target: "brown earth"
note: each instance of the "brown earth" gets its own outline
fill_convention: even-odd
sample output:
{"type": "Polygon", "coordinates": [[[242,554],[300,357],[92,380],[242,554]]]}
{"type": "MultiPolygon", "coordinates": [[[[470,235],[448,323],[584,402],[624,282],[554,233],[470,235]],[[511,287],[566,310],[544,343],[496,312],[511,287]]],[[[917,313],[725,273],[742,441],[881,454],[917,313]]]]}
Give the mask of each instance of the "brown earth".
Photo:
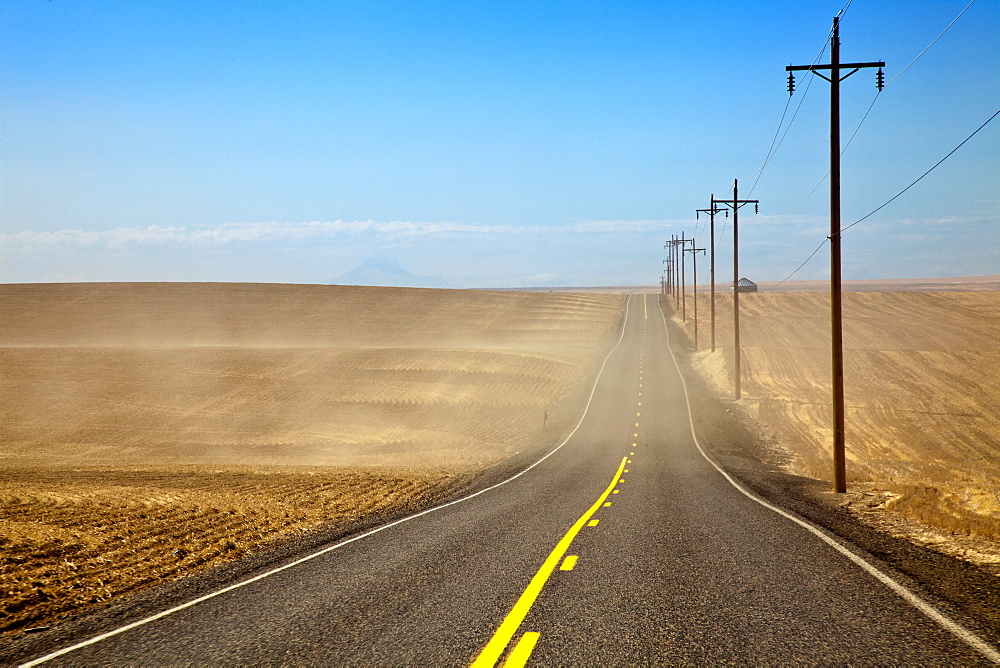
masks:
{"type": "Polygon", "coordinates": [[[554,440],[572,412],[570,398],[584,386],[625,304],[621,296],[255,284],[106,284],[0,285],[0,469],[0,632],[38,626],[127,592],[186,575],[311,532],[330,531],[402,512],[454,492],[483,470],[525,448],[554,440]]]}
{"type": "MultiPolygon", "coordinates": [[[[1000,572],[1000,291],[914,292],[851,292],[844,294],[845,406],[849,493],[842,502],[867,523],[1000,572]]],[[[828,481],[832,475],[829,297],[822,293],[741,293],[740,312],[743,399],[738,403],[774,438],[775,446],[782,450],[788,472],[828,481]]],[[[699,293],[699,335],[701,350],[693,355],[693,365],[724,396],[733,396],[732,294],[717,294],[717,353],[709,353],[709,297],[699,293]]],[[[693,300],[688,299],[686,331],[693,339],[693,300]]]]}

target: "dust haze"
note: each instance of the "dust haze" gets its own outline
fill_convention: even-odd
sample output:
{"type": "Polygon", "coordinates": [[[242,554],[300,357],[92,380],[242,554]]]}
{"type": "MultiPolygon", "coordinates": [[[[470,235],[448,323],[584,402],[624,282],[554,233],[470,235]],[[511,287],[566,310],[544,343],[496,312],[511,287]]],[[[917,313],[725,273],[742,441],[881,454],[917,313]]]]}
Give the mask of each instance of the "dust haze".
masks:
{"type": "Polygon", "coordinates": [[[594,352],[619,313],[622,298],[612,296],[310,286],[218,284],[71,284],[4,286],[0,402],[0,465],[203,464],[482,466],[503,457],[540,426],[544,414],[584,374],[594,352]]]}
{"type": "Polygon", "coordinates": [[[4,591],[0,633],[11,634],[50,623],[132,592],[319,532],[345,531],[419,508],[460,488],[485,469],[526,446],[541,447],[556,439],[577,411],[576,401],[620,319],[625,302],[622,296],[255,284],[118,284],[0,285],[0,586],[4,591]]]}
{"type": "MultiPolygon", "coordinates": [[[[1000,571],[1000,327],[1000,292],[985,290],[962,292],[846,292],[843,297],[846,446],[850,509],[881,528],[1000,571]]],[[[831,480],[832,456],[829,295],[825,293],[748,293],[740,296],[743,408],[776,439],[790,459],[789,471],[821,480],[831,480]]],[[[718,295],[717,340],[722,354],[708,354],[708,296],[699,294],[701,352],[693,354],[694,366],[714,383],[721,396],[732,396],[732,294],[718,295]]],[[[689,303],[686,330],[693,336],[693,303],[689,303]]],[[[991,284],[987,279],[975,279],[974,285],[991,284]]]]}

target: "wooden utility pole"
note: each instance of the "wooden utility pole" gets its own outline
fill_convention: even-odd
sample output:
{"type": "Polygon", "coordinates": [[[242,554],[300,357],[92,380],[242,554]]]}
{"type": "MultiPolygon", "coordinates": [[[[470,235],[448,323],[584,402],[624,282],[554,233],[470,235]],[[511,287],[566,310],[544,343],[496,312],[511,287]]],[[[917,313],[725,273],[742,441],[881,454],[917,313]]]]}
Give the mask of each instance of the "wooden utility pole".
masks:
{"type": "MultiPolygon", "coordinates": [[[[683,231],[677,242],[677,247],[675,251],[680,269],[681,273],[680,275],[681,279],[677,291],[678,306],[683,310],[684,308],[684,276],[683,251],[686,241],[683,231]]],[[[686,320],[686,311],[684,311],[682,315],[682,321],[686,320]]]]}
{"type": "MultiPolygon", "coordinates": [[[[696,209],[696,221],[702,211],[706,213],[710,216],[710,302],[711,317],[710,319],[711,329],[711,351],[715,353],[716,347],[716,343],[715,324],[716,320],[715,311],[715,252],[714,229],[714,215],[722,211],[713,204],[709,209],[696,209]]],[[[728,217],[728,209],[725,209],[726,216],[728,217]]],[[[711,197],[714,204],[714,192],[711,197]]]]}
{"type": "Polygon", "coordinates": [[[693,241],[692,239],[684,239],[682,231],[682,239],[679,250],[680,261],[681,263],[681,289],[680,293],[681,297],[682,323],[686,323],[686,263],[684,253],[686,249],[685,247],[687,243],[693,241]]]}
{"type": "Polygon", "coordinates": [[[672,235],[670,243],[670,254],[673,279],[671,295],[674,300],[675,311],[681,309],[680,298],[680,294],[681,270],[679,260],[678,248],[682,243],[682,239],[672,235]]]}
{"type": "Polygon", "coordinates": [[[665,258],[663,262],[666,266],[666,281],[663,294],[667,296],[672,288],[672,267],[670,251],[671,245],[671,241],[666,241],[664,245],[665,253],[665,258]]]}
{"type": "Polygon", "coordinates": [[[693,247],[685,251],[692,253],[693,267],[693,287],[694,311],[694,350],[698,352],[698,313],[697,290],[697,263],[696,258],[698,252],[704,252],[705,248],[697,248],[693,237],[691,241],[693,247]]]}
{"type": "Polygon", "coordinates": [[[841,291],[841,219],[840,122],[840,82],[863,68],[879,67],[875,82],[880,91],[884,86],[881,68],[885,66],[884,62],[840,63],[839,16],[833,18],[833,32],[831,44],[831,63],[822,65],[788,66],[788,88],[790,96],[794,91],[794,71],[807,70],[831,83],[830,160],[830,230],[831,266],[831,308],[833,439],[834,483],[835,493],[846,493],[846,473],[842,320],[841,291]],[[841,77],[841,68],[853,68],[841,77]],[[830,77],[821,74],[820,70],[830,70],[830,77]]]}
{"type": "Polygon", "coordinates": [[[738,211],[743,206],[752,202],[755,206],[755,212],[759,212],[759,200],[739,200],[738,195],[738,178],[734,181],[733,200],[718,200],[713,197],[711,203],[713,209],[718,203],[733,211],[734,241],[733,300],[734,318],[734,395],[737,400],[741,399],[741,359],[739,321],[739,260],[738,211]]]}

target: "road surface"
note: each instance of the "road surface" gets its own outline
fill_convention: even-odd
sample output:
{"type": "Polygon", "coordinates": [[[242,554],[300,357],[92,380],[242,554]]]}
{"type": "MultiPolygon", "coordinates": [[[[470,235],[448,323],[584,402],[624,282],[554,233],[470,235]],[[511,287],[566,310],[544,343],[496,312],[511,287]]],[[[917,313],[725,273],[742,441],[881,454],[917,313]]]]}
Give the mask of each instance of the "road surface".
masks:
{"type": "Polygon", "coordinates": [[[49,659],[54,664],[196,664],[493,665],[498,662],[561,665],[706,663],[989,664],[989,647],[974,648],[811,532],[740,493],[701,453],[692,436],[684,388],[669,349],[665,326],[654,295],[630,297],[620,342],[608,357],[581,423],[564,445],[519,477],[470,498],[402,522],[218,595],[49,659]]]}

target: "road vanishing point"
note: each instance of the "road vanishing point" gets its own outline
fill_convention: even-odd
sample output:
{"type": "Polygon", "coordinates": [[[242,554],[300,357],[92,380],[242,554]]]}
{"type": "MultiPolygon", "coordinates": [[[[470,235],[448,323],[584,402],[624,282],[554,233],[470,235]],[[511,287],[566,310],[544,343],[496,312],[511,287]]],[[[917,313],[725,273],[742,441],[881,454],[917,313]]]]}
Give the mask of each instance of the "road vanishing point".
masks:
{"type": "Polygon", "coordinates": [[[666,324],[655,296],[631,296],[616,346],[609,352],[579,423],[562,445],[514,477],[463,498],[324,547],[216,591],[91,638],[82,638],[23,664],[256,664],[476,666],[509,665],[647,665],[707,663],[939,664],[966,665],[1000,662],[999,652],[872,567],[849,546],[742,491],[704,455],[693,434],[686,391],[671,349],[666,324]]]}

